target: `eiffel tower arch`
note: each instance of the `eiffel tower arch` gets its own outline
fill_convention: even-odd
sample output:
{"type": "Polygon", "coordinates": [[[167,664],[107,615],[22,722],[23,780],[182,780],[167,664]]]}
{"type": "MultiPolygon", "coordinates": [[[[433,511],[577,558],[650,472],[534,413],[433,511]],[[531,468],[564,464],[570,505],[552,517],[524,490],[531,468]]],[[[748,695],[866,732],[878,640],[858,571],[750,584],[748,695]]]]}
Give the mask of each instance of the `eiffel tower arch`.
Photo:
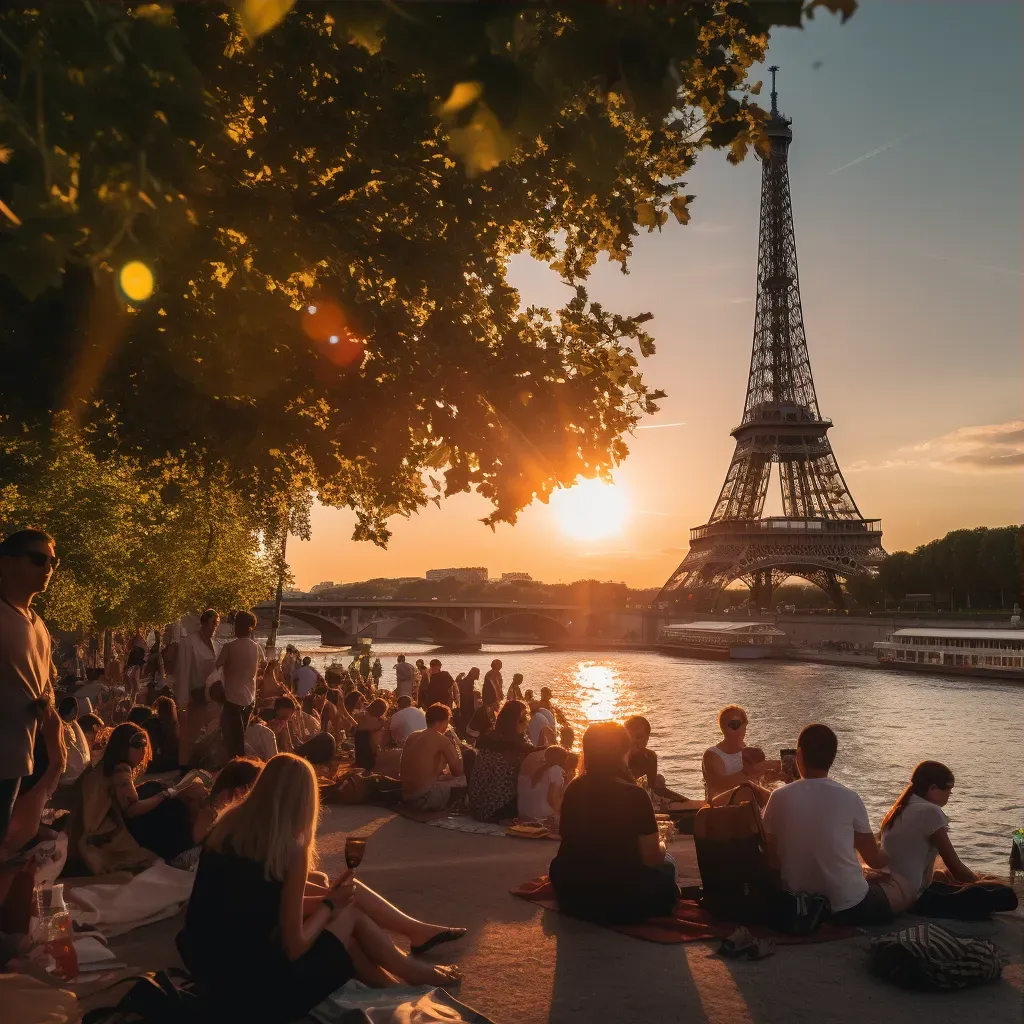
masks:
{"type": "Polygon", "coordinates": [[[691,530],[689,553],[660,591],[656,603],[668,608],[712,611],[723,589],[736,579],[748,583],[756,607],[768,607],[773,589],[790,576],[799,576],[822,588],[837,607],[844,607],[842,583],[853,577],[873,573],[886,554],[881,546],[881,521],[863,518],[839,469],[827,435],[832,422],[820,414],[809,361],[800,294],[788,166],[792,121],[779,114],[775,84],[776,67],[772,67],[771,115],[767,129],[772,153],[763,161],[756,301],[751,362],[742,422],[731,432],[737,446],[709,521],[691,530]],[[783,516],[762,516],[773,462],[779,466],[783,516]]]}

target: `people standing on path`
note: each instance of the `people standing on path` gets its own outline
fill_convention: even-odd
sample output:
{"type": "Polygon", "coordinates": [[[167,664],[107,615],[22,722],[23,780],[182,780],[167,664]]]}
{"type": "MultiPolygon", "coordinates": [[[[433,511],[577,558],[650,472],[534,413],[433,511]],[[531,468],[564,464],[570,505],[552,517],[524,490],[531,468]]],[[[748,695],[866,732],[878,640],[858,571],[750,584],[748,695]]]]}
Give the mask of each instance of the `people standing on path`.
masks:
{"type": "Polygon", "coordinates": [[[502,663],[500,659],[496,659],[491,662],[490,670],[485,674],[482,691],[482,703],[484,707],[497,709],[497,705],[500,705],[505,698],[501,671],[502,663]]]}
{"type": "Polygon", "coordinates": [[[405,653],[398,655],[395,667],[396,679],[396,697],[406,696],[413,697],[414,685],[416,674],[413,666],[406,661],[405,653]]]}
{"type": "Polygon", "coordinates": [[[179,758],[182,768],[188,764],[192,749],[209,718],[206,710],[210,701],[208,690],[209,677],[215,672],[220,644],[215,638],[220,622],[219,614],[211,607],[201,613],[198,630],[185,636],[179,645],[176,661],[176,686],[175,697],[178,708],[181,743],[179,758]]]}
{"type": "Polygon", "coordinates": [[[450,710],[459,706],[459,693],[451,674],[442,669],[442,663],[438,658],[432,658],[429,664],[429,674],[425,686],[421,686],[419,705],[424,710],[434,704],[439,703],[446,705],[450,710]]]}
{"type": "Polygon", "coordinates": [[[301,700],[308,696],[318,684],[326,684],[324,678],[311,662],[311,657],[305,655],[300,666],[294,671],[293,676],[296,696],[301,700]]]}
{"type": "Polygon", "coordinates": [[[383,670],[379,657],[376,657],[373,662],[371,668],[371,676],[373,680],[373,685],[375,689],[379,688],[383,670]]]}
{"type": "Polygon", "coordinates": [[[888,923],[894,915],[886,890],[878,882],[866,880],[858,856],[872,869],[888,868],[889,860],[878,847],[861,796],[827,776],[839,749],[836,734],[823,724],[805,726],[798,739],[796,760],[801,778],[772,792],[764,811],[763,820],[770,860],[779,867],[783,888],[792,892],[821,893],[829,898],[833,922],[857,926],[888,923]]]}
{"type": "Polygon", "coordinates": [[[245,757],[245,734],[255,704],[257,675],[263,671],[265,659],[261,646],[251,637],[256,625],[256,617],[246,610],[236,613],[234,623],[235,639],[224,645],[216,661],[216,667],[223,669],[225,698],[221,719],[222,735],[229,757],[245,757]]]}
{"type": "Polygon", "coordinates": [[[53,704],[53,686],[56,676],[49,633],[41,618],[31,609],[32,599],[46,590],[53,572],[59,565],[53,538],[43,531],[27,529],[10,534],[0,545],[0,847],[7,836],[22,777],[34,775],[37,731],[40,725],[49,720],[60,736],[59,719],[53,704]]]}

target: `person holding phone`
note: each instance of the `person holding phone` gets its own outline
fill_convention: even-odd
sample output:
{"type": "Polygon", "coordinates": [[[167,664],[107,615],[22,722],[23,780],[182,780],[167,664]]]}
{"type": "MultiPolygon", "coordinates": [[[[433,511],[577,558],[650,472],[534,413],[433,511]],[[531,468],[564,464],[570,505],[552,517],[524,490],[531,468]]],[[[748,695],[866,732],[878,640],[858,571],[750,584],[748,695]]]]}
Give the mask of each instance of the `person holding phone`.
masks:
{"type": "Polygon", "coordinates": [[[207,839],[177,944],[184,963],[208,995],[212,1010],[226,1019],[249,1019],[271,1024],[302,1018],[325,997],[355,977],[375,987],[390,983],[390,974],[410,984],[449,985],[460,980],[456,968],[430,965],[399,950],[384,931],[370,913],[392,916],[391,925],[399,925],[406,916],[358,885],[348,870],[328,888],[310,893],[309,876],[316,863],[316,827],[319,811],[318,782],[310,763],[292,754],[278,754],[267,763],[246,799],[225,810],[207,839]]]}
{"type": "Polygon", "coordinates": [[[765,773],[781,771],[781,761],[765,759],[762,751],[748,747],[745,742],[748,720],[745,710],[737,705],[728,705],[720,712],[718,720],[723,737],[719,743],[708,748],[703,755],[702,767],[705,784],[705,798],[710,805],[737,787],[743,786],[751,793],[762,808],[766,805],[771,792],[761,784],[765,773]]]}

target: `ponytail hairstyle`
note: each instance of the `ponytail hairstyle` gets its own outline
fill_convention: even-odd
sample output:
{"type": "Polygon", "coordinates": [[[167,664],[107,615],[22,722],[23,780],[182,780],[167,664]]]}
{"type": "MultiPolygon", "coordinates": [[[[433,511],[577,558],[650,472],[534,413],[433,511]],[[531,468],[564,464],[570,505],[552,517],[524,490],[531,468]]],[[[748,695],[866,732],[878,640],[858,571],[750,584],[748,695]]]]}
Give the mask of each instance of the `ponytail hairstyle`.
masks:
{"type": "Polygon", "coordinates": [[[936,761],[927,760],[921,762],[915,767],[909,784],[896,802],[883,819],[880,829],[880,833],[891,827],[907,805],[914,794],[925,799],[932,786],[944,789],[952,788],[955,780],[952,771],[945,765],[936,761]]]}

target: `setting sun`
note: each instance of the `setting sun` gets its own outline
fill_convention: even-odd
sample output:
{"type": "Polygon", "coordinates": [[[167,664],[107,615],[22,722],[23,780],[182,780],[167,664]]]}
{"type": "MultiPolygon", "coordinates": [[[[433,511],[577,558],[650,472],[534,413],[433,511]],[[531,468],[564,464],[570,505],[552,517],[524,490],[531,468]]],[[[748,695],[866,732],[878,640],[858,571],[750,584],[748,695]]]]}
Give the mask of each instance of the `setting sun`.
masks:
{"type": "Polygon", "coordinates": [[[561,489],[555,492],[550,502],[561,530],[568,536],[577,540],[595,540],[619,534],[628,515],[628,505],[624,492],[615,485],[596,479],[583,479],[571,488],[561,489]]]}

